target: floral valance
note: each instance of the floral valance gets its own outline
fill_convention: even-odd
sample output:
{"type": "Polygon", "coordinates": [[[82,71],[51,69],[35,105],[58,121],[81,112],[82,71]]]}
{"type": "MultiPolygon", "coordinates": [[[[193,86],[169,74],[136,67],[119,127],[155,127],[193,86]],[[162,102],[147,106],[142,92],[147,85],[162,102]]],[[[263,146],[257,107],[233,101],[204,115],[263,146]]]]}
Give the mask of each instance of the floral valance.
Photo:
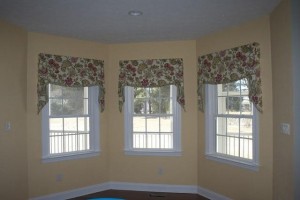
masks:
{"type": "Polygon", "coordinates": [[[125,101],[124,92],[124,86],[141,87],[160,87],[168,85],[175,85],[177,88],[177,100],[184,110],[185,101],[184,96],[183,71],[183,60],[179,58],[175,58],[173,59],[158,59],[136,60],[124,60],[119,62],[120,70],[118,87],[119,103],[119,108],[122,112],[122,106],[125,101]]]}
{"type": "Polygon", "coordinates": [[[233,82],[245,78],[248,80],[249,96],[250,100],[261,113],[262,111],[262,91],[261,87],[260,66],[260,51],[258,42],[245,45],[213,53],[201,56],[198,59],[198,105],[200,110],[204,112],[204,95],[205,93],[204,88],[204,84],[223,84],[233,82]]]}
{"type": "Polygon", "coordinates": [[[38,96],[38,114],[47,103],[49,99],[47,89],[48,84],[53,84],[68,87],[80,87],[95,86],[99,86],[99,94],[98,101],[101,108],[101,113],[104,109],[104,97],[105,93],[104,84],[104,61],[92,59],[73,57],[47,54],[39,53],[38,74],[37,92],[38,96]]]}

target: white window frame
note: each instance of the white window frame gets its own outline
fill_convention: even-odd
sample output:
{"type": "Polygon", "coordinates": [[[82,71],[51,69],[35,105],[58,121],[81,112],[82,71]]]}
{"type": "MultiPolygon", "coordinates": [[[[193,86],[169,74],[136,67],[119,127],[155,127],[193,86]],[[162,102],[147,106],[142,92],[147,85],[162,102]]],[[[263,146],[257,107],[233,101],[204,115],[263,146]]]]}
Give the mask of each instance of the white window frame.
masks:
{"type": "Polygon", "coordinates": [[[258,171],[259,167],[259,126],[258,113],[257,109],[253,106],[252,136],[253,136],[253,159],[246,159],[234,156],[218,153],[216,151],[216,124],[215,126],[216,121],[215,116],[217,112],[217,85],[206,84],[206,92],[205,103],[206,101],[205,110],[205,136],[206,134],[205,148],[206,158],[216,161],[236,166],[255,171],[258,171]]]}
{"type": "MultiPolygon", "coordinates": [[[[46,104],[42,110],[42,160],[44,163],[61,161],[66,160],[71,160],[83,158],[91,157],[99,155],[100,149],[100,129],[99,104],[97,100],[99,91],[97,86],[88,87],[88,92],[89,96],[88,97],[89,111],[90,123],[89,121],[90,129],[90,149],[85,151],[79,151],[64,153],[54,154],[50,154],[50,149],[49,144],[50,146],[49,133],[49,103],[46,104]]],[[[78,117],[75,114],[74,117],[78,117]]],[[[50,87],[48,85],[47,89],[50,87]]]]}
{"type": "Polygon", "coordinates": [[[177,93],[176,85],[175,86],[171,85],[172,95],[171,101],[172,99],[173,119],[173,149],[151,149],[153,148],[137,149],[133,148],[133,116],[134,88],[127,86],[124,88],[125,92],[124,115],[125,138],[125,148],[124,150],[126,155],[131,155],[154,156],[181,156],[181,108],[179,104],[176,99],[177,93]]]}

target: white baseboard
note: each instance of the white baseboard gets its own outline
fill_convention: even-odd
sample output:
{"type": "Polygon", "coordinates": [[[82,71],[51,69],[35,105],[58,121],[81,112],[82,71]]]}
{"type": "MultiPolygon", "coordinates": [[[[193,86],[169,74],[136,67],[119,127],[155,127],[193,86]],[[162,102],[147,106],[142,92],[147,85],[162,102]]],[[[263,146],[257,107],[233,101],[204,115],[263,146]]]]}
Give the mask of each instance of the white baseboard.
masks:
{"type": "Polygon", "coordinates": [[[200,187],[198,187],[198,194],[212,200],[231,200],[231,199],[225,196],[219,194],[207,189],[200,187]]]}
{"type": "Polygon", "coordinates": [[[181,193],[192,193],[196,194],[197,192],[197,186],[187,185],[176,185],[158,184],[154,184],[138,183],[118,182],[110,182],[110,187],[111,189],[122,190],[144,191],[159,192],[181,193]]]}
{"type": "Polygon", "coordinates": [[[111,189],[108,186],[110,185],[106,183],[102,183],[104,184],[99,184],[91,186],[81,188],[57,193],[43,196],[32,198],[29,199],[32,200],[65,200],[70,198],[74,198],[80,196],[103,191],[111,189]]]}
{"type": "Polygon", "coordinates": [[[29,200],[63,200],[76,197],[107,190],[111,189],[120,190],[144,191],[159,192],[182,193],[198,194],[202,196],[206,197],[212,200],[231,200],[226,197],[206,189],[197,186],[189,185],[178,185],[156,184],[137,183],[119,182],[106,182],[108,183],[99,184],[82,188],[67,191],[48,195],[39,197],[32,198],[29,200]]]}

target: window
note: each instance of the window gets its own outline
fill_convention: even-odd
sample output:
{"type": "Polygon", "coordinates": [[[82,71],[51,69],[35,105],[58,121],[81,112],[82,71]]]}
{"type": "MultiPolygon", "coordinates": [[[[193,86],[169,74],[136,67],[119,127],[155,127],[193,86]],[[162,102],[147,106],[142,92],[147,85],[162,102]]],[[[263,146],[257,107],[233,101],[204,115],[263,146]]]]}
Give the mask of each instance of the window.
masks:
{"type": "Polygon", "coordinates": [[[206,135],[207,141],[206,152],[209,157],[215,159],[220,160],[248,168],[253,169],[257,169],[258,159],[258,131],[257,118],[258,118],[256,109],[249,100],[248,93],[248,84],[247,79],[241,79],[241,80],[227,84],[209,85],[207,86],[206,125],[206,135]]]}
{"type": "Polygon", "coordinates": [[[49,84],[48,90],[49,94],[49,103],[44,107],[42,112],[43,120],[43,159],[46,161],[53,161],[90,156],[99,153],[99,110],[97,100],[98,87],[80,87],[76,88],[72,87],[65,87],[49,84]]]}
{"type": "Polygon", "coordinates": [[[176,100],[176,86],[163,86],[165,87],[145,88],[141,88],[125,87],[125,116],[124,114],[125,122],[125,150],[128,154],[157,155],[179,155],[180,149],[180,133],[181,129],[180,112],[180,107],[176,100]]]}

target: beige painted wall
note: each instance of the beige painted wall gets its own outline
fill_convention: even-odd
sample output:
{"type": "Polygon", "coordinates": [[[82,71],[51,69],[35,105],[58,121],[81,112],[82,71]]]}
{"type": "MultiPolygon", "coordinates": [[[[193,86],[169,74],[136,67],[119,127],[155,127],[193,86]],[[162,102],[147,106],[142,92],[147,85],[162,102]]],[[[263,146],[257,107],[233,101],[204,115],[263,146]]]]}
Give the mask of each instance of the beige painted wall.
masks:
{"type": "Polygon", "coordinates": [[[271,30],[272,56],[273,96],[274,118],[274,174],[274,185],[273,190],[274,196],[274,200],[290,200],[294,199],[293,194],[294,194],[293,179],[293,146],[294,142],[293,111],[293,89],[291,47],[291,5],[289,0],[283,0],[272,13],[270,18],[271,30]],[[282,122],[291,124],[291,135],[283,135],[280,131],[280,123],[284,123],[282,122]]]}
{"type": "Polygon", "coordinates": [[[266,17],[192,41],[159,42],[107,45],[91,42],[36,33],[29,33],[0,21],[0,49],[1,67],[6,73],[0,73],[1,91],[5,91],[8,95],[1,97],[0,128],[0,199],[24,199],[29,192],[29,197],[35,197],[88,186],[110,181],[187,185],[197,185],[235,199],[263,200],[276,199],[292,199],[293,186],[291,182],[292,176],[292,136],[279,135],[279,122],[287,122],[292,124],[292,111],[290,54],[289,9],[289,0],[284,0],[272,14],[270,19],[266,17]],[[254,41],[259,42],[261,46],[261,58],[263,93],[264,113],[259,116],[260,122],[260,167],[258,172],[248,170],[205,159],[204,114],[197,111],[196,92],[196,56],[249,43],[254,41]],[[36,114],[37,56],[40,52],[100,59],[104,59],[105,63],[106,97],[106,111],[100,115],[101,133],[101,156],[91,158],[52,163],[41,163],[41,116],[36,114]],[[174,157],[128,156],[124,155],[124,115],[118,111],[117,87],[118,73],[118,61],[124,59],[169,58],[184,58],[184,70],[186,105],[186,112],[182,111],[182,156],[174,157]],[[8,134],[3,130],[4,121],[12,121],[12,130],[8,134]],[[63,174],[63,180],[57,183],[56,178],[58,174],[63,174]],[[158,174],[158,168],[163,169],[163,175],[158,174]],[[273,158],[274,160],[274,189],[273,186],[273,158]],[[271,64],[271,41],[272,43],[272,59],[273,67],[271,64]],[[273,124],[273,106],[274,108],[274,127],[273,124]],[[273,134],[274,136],[274,151],[273,148],[273,134]]]}
{"type": "Polygon", "coordinates": [[[29,189],[29,196],[33,197],[45,195],[64,191],[93,185],[108,181],[108,175],[107,171],[108,167],[107,148],[107,124],[106,119],[107,111],[100,115],[101,147],[102,151],[99,156],[90,158],[51,163],[42,163],[41,158],[42,151],[41,140],[41,115],[37,115],[37,94],[36,92],[38,53],[46,53],[75,56],[88,58],[103,59],[105,63],[105,67],[107,67],[108,57],[108,46],[92,42],[35,33],[28,33],[28,50],[27,73],[27,131],[28,135],[27,139],[28,149],[28,163],[29,189]],[[62,181],[56,181],[56,176],[61,174],[63,177],[62,181]]]}
{"type": "Polygon", "coordinates": [[[0,22],[0,67],[1,71],[0,76],[0,89],[1,93],[0,104],[0,199],[25,199],[27,196],[27,180],[26,129],[26,75],[26,61],[27,35],[26,31],[1,21],[0,22]],[[4,129],[4,123],[10,121],[12,127],[11,131],[7,132],[4,129]]]}
{"type": "Polygon", "coordinates": [[[197,42],[197,56],[254,42],[260,43],[261,55],[261,68],[263,99],[263,114],[259,114],[259,160],[260,166],[257,172],[209,160],[205,158],[205,149],[204,114],[199,112],[198,122],[199,132],[199,165],[198,169],[199,179],[198,177],[199,186],[205,188],[234,199],[241,200],[268,200],[272,199],[273,147],[272,149],[273,135],[273,122],[272,79],[270,42],[269,17],[264,17],[254,21],[235,27],[201,38],[197,42]]]}
{"type": "Polygon", "coordinates": [[[108,103],[108,120],[110,148],[109,147],[110,179],[112,181],[158,184],[191,185],[197,185],[197,146],[198,144],[196,100],[196,46],[195,41],[177,41],[175,42],[140,43],[130,44],[110,45],[109,50],[110,59],[109,60],[109,68],[106,72],[108,76],[107,83],[107,97],[110,101],[108,103]],[[119,60],[130,59],[148,59],[150,58],[156,59],[163,58],[183,58],[184,66],[184,81],[186,104],[186,112],[182,111],[182,156],[176,157],[130,156],[124,155],[124,114],[119,112],[118,107],[117,89],[118,83],[119,65],[119,60]],[[159,176],[158,171],[160,167],[163,171],[163,174],[159,176]]]}

